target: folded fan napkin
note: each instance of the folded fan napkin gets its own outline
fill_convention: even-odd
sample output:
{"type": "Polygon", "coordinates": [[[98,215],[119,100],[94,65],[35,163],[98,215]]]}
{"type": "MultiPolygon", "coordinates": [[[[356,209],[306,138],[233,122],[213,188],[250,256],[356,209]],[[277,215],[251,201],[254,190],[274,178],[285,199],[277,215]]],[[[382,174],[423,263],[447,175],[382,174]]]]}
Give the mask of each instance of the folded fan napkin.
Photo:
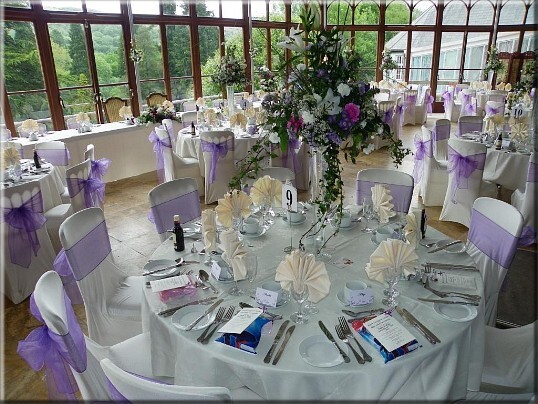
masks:
{"type": "Polygon", "coordinates": [[[409,243],[416,248],[418,247],[418,242],[420,238],[420,227],[419,223],[420,217],[417,219],[414,212],[406,215],[406,224],[403,230],[405,237],[409,243]]]}
{"type": "Polygon", "coordinates": [[[515,124],[511,124],[511,132],[510,136],[511,140],[522,142],[526,141],[528,138],[528,124],[524,123],[513,123],[515,124]]]}
{"type": "Polygon", "coordinates": [[[306,254],[298,250],[289,253],[279,265],[276,273],[275,280],[281,283],[281,287],[289,292],[292,288],[297,291],[302,291],[306,286],[308,289],[308,300],[317,303],[329,293],[330,285],[330,281],[325,266],[324,262],[316,262],[313,254],[306,254]]]}
{"type": "Polygon", "coordinates": [[[39,126],[37,121],[32,119],[26,119],[21,125],[21,129],[26,132],[29,133],[31,133],[39,130],[39,126]]]}
{"type": "Polygon", "coordinates": [[[247,273],[247,269],[243,258],[247,255],[247,251],[239,239],[236,231],[232,229],[227,229],[221,233],[220,239],[223,250],[222,258],[233,270],[234,280],[238,281],[246,278],[247,273]]]}
{"type": "Polygon", "coordinates": [[[264,125],[267,119],[267,114],[265,110],[262,110],[258,112],[256,116],[256,124],[258,125],[264,125]]]}
{"type": "Polygon", "coordinates": [[[202,228],[202,232],[204,247],[207,251],[215,251],[217,246],[216,243],[216,212],[212,209],[207,209],[202,211],[201,218],[202,228]]]}
{"type": "Polygon", "coordinates": [[[415,274],[414,268],[418,258],[413,245],[404,242],[400,240],[392,239],[382,241],[375,251],[371,255],[369,264],[367,263],[365,270],[369,278],[384,283],[386,278],[392,274],[395,268],[399,268],[405,275],[415,274]]]}
{"type": "Polygon", "coordinates": [[[498,84],[497,83],[496,89],[499,90],[505,90],[505,84],[506,83],[502,82],[498,84]]]}
{"type": "Polygon", "coordinates": [[[245,110],[245,116],[248,118],[254,118],[256,114],[256,113],[253,107],[251,106],[245,110]]]}
{"type": "Polygon", "coordinates": [[[125,119],[132,117],[132,111],[130,106],[122,106],[119,110],[118,112],[119,116],[125,119]]]}
{"type": "Polygon", "coordinates": [[[76,115],[76,121],[79,123],[85,123],[90,122],[90,119],[87,113],[83,112],[81,112],[76,115]]]}
{"type": "Polygon", "coordinates": [[[233,114],[230,118],[230,123],[232,127],[238,125],[240,125],[244,130],[246,127],[247,121],[246,116],[241,112],[240,112],[233,114]]]}
{"type": "Polygon", "coordinates": [[[205,122],[209,125],[216,125],[218,121],[217,113],[216,112],[213,108],[210,108],[206,110],[204,114],[205,122]]]}
{"type": "Polygon", "coordinates": [[[256,354],[256,348],[261,338],[263,328],[270,320],[266,318],[258,317],[240,334],[223,333],[216,341],[248,352],[256,354]]]}
{"type": "Polygon", "coordinates": [[[5,167],[12,165],[19,164],[20,162],[20,154],[16,147],[12,144],[11,144],[3,149],[2,157],[2,162],[5,167]]]}
{"type": "Polygon", "coordinates": [[[234,190],[225,194],[224,198],[218,199],[218,205],[215,209],[218,221],[225,227],[232,227],[233,223],[233,218],[247,218],[251,213],[250,207],[252,203],[252,199],[243,191],[234,190]]]}
{"type": "Polygon", "coordinates": [[[200,107],[202,107],[206,105],[206,100],[202,97],[198,97],[196,101],[196,105],[200,107]]]}
{"type": "Polygon", "coordinates": [[[512,88],[511,83],[506,83],[504,89],[506,91],[511,91],[512,88]]]}
{"type": "Polygon", "coordinates": [[[280,180],[272,178],[267,175],[263,177],[256,180],[253,184],[251,188],[250,195],[254,204],[258,206],[264,204],[265,201],[269,202],[272,206],[281,206],[282,190],[282,183],[280,180]]]}
{"type": "Polygon", "coordinates": [[[393,208],[395,206],[391,203],[392,199],[392,195],[390,194],[390,190],[381,184],[376,184],[371,188],[372,192],[372,202],[374,210],[378,215],[380,223],[388,223],[389,218],[395,215],[393,208]]]}

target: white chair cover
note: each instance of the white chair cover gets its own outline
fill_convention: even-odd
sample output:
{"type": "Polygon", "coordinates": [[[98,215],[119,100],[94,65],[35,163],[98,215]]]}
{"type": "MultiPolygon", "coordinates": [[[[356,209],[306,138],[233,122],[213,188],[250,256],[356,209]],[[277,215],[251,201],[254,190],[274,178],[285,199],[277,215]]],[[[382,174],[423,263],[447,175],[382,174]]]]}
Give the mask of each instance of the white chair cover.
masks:
{"type": "Polygon", "coordinates": [[[385,184],[391,193],[394,206],[394,211],[399,212],[408,213],[413,192],[414,181],[412,176],[404,172],[391,169],[372,168],[360,170],[357,174],[356,185],[356,204],[360,205],[364,197],[371,199],[371,188],[376,184],[385,184]]]}
{"type": "Polygon", "coordinates": [[[93,144],[88,144],[85,151],[84,152],[84,160],[91,160],[89,161],[95,160],[95,149],[93,144]]]}
{"type": "Polygon", "coordinates": [[[389,100],[390,92],[383,92],[379,91],[381,92],[375,94],[374,97],[374,98],[378,103],[382,101],[387,101],[389,100]]]}
{"type": "MultiPolygon", "coordinates": [[[[414,175],[420,183],[420,188],[419,193],[422,197],[422,201],[425,206],[442,206],[447,191],[448,181],[448,174],[445,167],[436,160],[431,152],[432,146],[432,132],[424,126],[421,127],[422,140],[425,150],[424,156],[424,160],[422,164],[422,172],[421,176],[414,175]]],[[[419,171],[420,170],[419,166],[415,165],[419,171]]]]}
{"type": "Polygon", "coordinates": [[[184,112],[196,111],[196,101],[194,100],[190,100],[188,101],[183,102],[182,107],[184,112]]]}
{"type": "MultiPolygon", "coordinates": [[[[306,162],[310,160],[305,157],[309,149],[308,143],[295,139],[289,141],[288,146],[288,151],[284,153],[281,149],[280,144],[275,145],[271,145],[271,152],[267,151],[267,155],[275,155],[269,157],[268,160],[272,168],[286,168],[293,171],[294,177],[292,180],[294,186],[299,189],[304,190],[309,188],[309,168],[306,162]]],[[[263,168],[264,161],[262,160],[261,164],[263,168]]]]}
{"type": "Polygon", "coordinates": [[[427,114],[432,112],[433,105],[434,99],[431,95],[431,91],[430,87],[423,87],[421,98],[415,107],[415,124],[419,124],[421,125],[426,123],[427,119],[427,114]]]}
{"type": "Polygon", "coordinates": [[[216,201],[224,196],[229,189],[228,185],[235,173],[234,154],[234,133],[231,131],[209,131],[200,133],[201,147],[204,157],[205,175],[204,173],[205,183],[205,203],[209,204],[216,201]]]}
{"type": "Polygon", "coordinates": [[[200,198],[198,190],[198,185],[195,179],[191,178],[181,178],[158,185],[148,193],[151,212],[158,233],[162,242],[168,237],[167,230],[173,228],[173,216],[178,213],[182,224],[201,218],[200,198]]]}
{"type": "Polygon", "coordinates": [[[0,141],[7,141],[11,139],[11,132],[8,128],[2,127],[0,129],[0,141]]]}
{"type": "Polygon", "coordinates": [[[162,123],[163,128],[167,130],[169,134],[172,146],[172,150],[176,150],[176,146],[178,133],[181,128],[183,128],[182,124],[175,120],[169,119],[164,119],[163,118],[162,123]]]}
{"type": "MultiPolygon", "coordinates": [[[[386,123],[390,128],[391,132],[393,135],[393,139],[397,140],[399,139],[400,125],[400,121],[401,117],[396,109],[396,101],[387,101],[378,101],[377,110],[379,115],[384,123],[386,123]]],[[[373,142],[376,150],[380,148],[388,145],[388,140],[385,140],[378,136],[368,141],[373,142]]]]}
{"type": "Polygon", "coordinates": [[[443,93],[442,97],[444,101],[444,110],[445,114],[444,117],[452,122],[457,122],[458,118],[459,118],[461,105],[455,103],[455,99],[456,95],[454,89],[450,88],[443,93]]]}
{"type": "Polygon", "coordinates": [[[477,116],[477,109],[478,105],[476,97],[476,91],[466,88],[461,91],[458,95],[461,103],[460,110],[460,117],[467,116],[477,116]]]}
{"type": "Polygon", "coordinates": [[[124,340],[142,332],[141,319],[141,302],[144,284],[144,278],[140,276],[125,276],[115,264],[113,258],[108,234],[102,210],[98,208],[88,208],[76,213],[67,219],[60,227],[60,239],[70,266],[84,301],[88,328],[89,337],[100,344],[105,345],[110,345],[124,340]]]}
{"type": "Polygon", "coordinates": [[[458,120],[458,127],[454,137],[459,137],[467,133],[476,132],[474,131],[482,132],[483,128],[483,124],[484,122],[482,117],[476,116],[461,116],[458,120]]]}
{"type": "Polygon", "coordinates": [[[482,275],[484,286],[483,298],[485,307],[485,323],[494,327],[496,320],[498,294],[512,261],[517,248],[517,243],[522,229],[523,219],[520,213],[512,206],[495,198],[479,197],[474,203],[470,220],[467,247],[467,252],[473,259],[482,275]]]}
{"type": "Polygon", "coordinates": [[[535,243],[537,238],[536,212],[536,182],[538,179],[537,153],[533,152],[530,157],[526,182],[525,188],[524,190],[516,189],[511,196],[511,204],[522,214],[524,221],[523,228],[519,244],[525,246],[535,243]]]}
{"type": "Polygon", "coordinates": [[[49,141],[35,144],[35,148],[40,158],[50,163],[55,166],[69,166],[70,154],[65,143],[61,141],[49,141]]]}
{"type": "MultiPolygon", "coordinates": [[[[55,253],[44,223],[35,232],[35,239],[33,234],[18,230],[17,223],[14,228],[9,224],[14,213],[13,209],[22,209],[27,208],[31,211],[43,214],[43,203],[38,181],[33,181],[4,189],[2,198],[3,218],[2,234],[3,244],[2,265],[4,278],[2,291],[7,298],[17,305],[31,294],[40,276],[46,271],[52,269],[55,253]],[[29,236],[40,243],[36,253],[32,247],[29,236]]],[[[41,217],[40,221],[46,220],[41,217]]]]}
{"type": "Polygon", "coordinates": [[[450,137],[451,126],[451,122],[447,119],[438,119],[435,123],[434,127],[431,133],[432,143],[432,149],[434,158],[443,166],[446,167],[447,162],[448,158],[448,140],[450,137]]]}
{"type": "Polygon", "coordinates": [[[447,167],[448,175],[448,186],[439,220],[456,222],[468,227],[470,222],[472,206],[480,193],[483,172],[486,155],[486,146],[483,144],[451,138],[448,142],[449,149],[448,154],[448,163],[447,167]]]}
{"type": "Polygon", "coordinates": [[[403,121],[403,125],[408,124],[415,125],[415,118],[416,106],[418,99],[418,90],[406,90],[403,95],[403,106],[404,110],[403,121]]]}
{"type": "Polygon", "coordinates": [[[195,111],[188,111],[181,114],[181,118],[182,126],[183,128],[190,127],[191,127],[191,123],[193,123],[197,126],[197,117],[198,113],[195,111]]]}
{"type": "MultiPolygon", "coordinates": [[[[84,181],[88,181],[91,168],[91,164],[90,160],[86,160],[81,163],[67,169],[66,172],[66,180],[72,208],[74,213],[86,208],[87,207],[96,206],[102,209],[103,205],[102,201],[98,198],[94,197],[89,200],[88,195],[83,189],[81,189],[76,185],[78,180],[84,181]]],[[[104,195],[104,188],[103,193],[104,195]]]]}

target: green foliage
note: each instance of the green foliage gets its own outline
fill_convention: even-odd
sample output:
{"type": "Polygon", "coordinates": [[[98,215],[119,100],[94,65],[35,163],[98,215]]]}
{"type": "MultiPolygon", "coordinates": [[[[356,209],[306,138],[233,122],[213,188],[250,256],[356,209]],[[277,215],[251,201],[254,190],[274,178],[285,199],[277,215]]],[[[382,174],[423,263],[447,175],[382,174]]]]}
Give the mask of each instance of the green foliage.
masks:
{"type": "Polygon", "coordinates": [[[69,54],[72,60],[70,72],[74,77],[82,74],[89,76],[88,60],[86,49],[85,37],[83,28],[81,24],[70,24],[69,54]]]}

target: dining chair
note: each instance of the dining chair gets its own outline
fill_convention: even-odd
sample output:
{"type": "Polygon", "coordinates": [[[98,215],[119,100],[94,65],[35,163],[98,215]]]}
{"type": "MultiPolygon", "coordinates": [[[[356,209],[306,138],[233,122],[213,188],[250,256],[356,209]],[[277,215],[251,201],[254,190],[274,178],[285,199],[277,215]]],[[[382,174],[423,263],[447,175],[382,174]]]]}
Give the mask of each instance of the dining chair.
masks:
{"type": "Polygon", "coordinates": [[[181,119],[182,127],[185,128],[191,127],[191,123],[194,123],[194,125],[197,125],[198,113],[197,111],[188,111],[181,114],[181,119]]]}
{"type": "Polygon", "coordinates": [[[46,221],[42,193],[37,180],[5,188],[1,197],[4,225],[2,231],[3,245],[2,264],[4,281],[0,283],[4,287],[2,291],[7,298],[15,304],[20,303],[30,295],[34,288],[38,279],[47,269],[51,268],[55,257],[55,252],[45,225],[46,221]]]}
{"type": "Polygon", "coordinates": [[[76,117],[71,117],[66,120],[66,125],[67,129],[76,129],[80,128],[81,124],[77,121],[76,117]]]}
{"type": "Polygon", "coordinates": [[[98,179],[91,177],[91,160],[86,160],[71,167],[66,170],[66,181],[71,204],[74,213],[89,207],[98,207],[103,209],[105,190],[105,183],[98,179]]]}
{"type": "Polygon", "coordinates": [[[458,125],[457,129],[455,133],[455,137],[460,137],[464,134],[474,132],[483,132],[483,124],[484,122],[482,117],[478,116],[461,116],[458,120],[458,125]]]}
{"type": "MultiPolygon", "coordinates": [[[[393,136],[395,140],[399,139],[400,125],[400,118],[396,110],[396,101],[391,101],[387,100],[385,101],[379,101],[377,105],[377,111],[381,118],[384,123],[388,125],[393,136]]],[[[368,140],[373,143],[376,150],[388,145],[389,141],[384,139],[377,135],[374,139],[368,140]]]]}
{"type": "Polygon", "coordinates": [[[421,137],[415,140],[415,145],[417,152],[415,156],[415,162],[414,177],[416,182],[420,184],[419,190],[419,194],[422,198],[422,203],[426,206],[442,206],[444,201],[447,190],[448,182],[448,175],[446,166],[436,159],[432,151],[432,132],[423,125],[421,128],[421,137]],[[421,154],[417,151],[422,150],[421,154]]]}
{"type": "Polygon", "coordinates": [[[472,207],[476,199],[480,196],[495,196],[497,192],[495,184],[483,182],[482,178],[486,155],[487,148],[484,144],[452,138],[448,142],[448,161],[447,165],[448,179],[448,188],[446,192],[442,210],[440,214],[439,220],[456,222],[468,227],[470,223],[472,207]]]}
{"type": "Polygon", "coordinates": [[[460,114],[460,110],[461,104],[456,104],[455,99],[456,95],[454,90],[449,87],[442,95],[444,107],[444,118],[452,122],[457,122],[460,114]]]}
{"type": "Polygon", "coordinates": [[[173,379],[154,376],[151,370],[151,342],[149,338],[149,333],[143,333],[111,346],[102,346],[84,335],[79,324],[68,296],[65,292],[62,282],[58,274],[53,271],[46,271],[37,282],[30,304],[31,313],[44,325],[30,333],[26,340],[20,341],[17,352],[30,363],[35,363],[36,353],[43,356],[43,350],[49,349],[62,351],[62,355],[53,356],[52,362],[45,363],[58,370],[47,380],[49,389],[49,398],[56,401],[76,398],[74,394],[78,387],[84,401],[88,402],[103,401],[109,401],[113,398],[109,394],[107,379],[99,363],[103,358],[108,358],[123,369],[140,376],[148,378],[156,379],[162,382],[173,382],[173,379]],[[54,396],[55,389],[54,380],[65,381],[73,376],[75,383],[68,384],[69,389],[63,397],[54,396]],[[41,331],[46,331],[37,341],[33,336],[41,331]]]}
{"type": "Polygon", "coordinates": [[[201,217],[200,197],[198,190],[198,184],[196,180],[192,178],[179,178],[159,185],[152,189],[148,195],[151,214],[161,241],[165,241],[168,236],[167,231],[173,228],[173,216],[177,214],[180,216],[181,224],[188,223],[201,217]]]}
{"type": "Polygon", "coordinates": [[[105,115],[107,122],[118,122],[124,119],[119,113],[121,107],[129,105],[128,104],[127,100],[117,97],[113,96],[106,99],[103,103],[105,115]]]}
{"type": "Polygon", "coordinates": [[[7,141],[11,139],[11,131],[8,129],[4,127],[0,128],[0,141],[7,141]]]}
{"type": "Polygon", "coordinates": [[[460,118],[464,116],[477,116],[477,111],[478,105],[476,97],[476,91],[469,89],[464,89],[459,93],[460,103],[460,118]]]}
{"type": "Polygon", "coordinates": [[[124,340],[142,332],[141,317],[141,308],[142,296],[145,280],[142,276],[127,276],[115,265],[104,215],[101,209],[94,207],[82,210],[69,217],[60,227],[60,239],[67,259],[84,301],[89,337],[100,344],[105,345],[110,345],[124,340]]]}
{"type": "Polygon", "coordinates": [[[390,92],[381,92],[374,94],[374,98],[378,103],[382,101],[388,101],[390,96],[390,92]]]}
{"type": "Polygon", "coordinates": [[[391,169],[375,168],[359,170],[356,179],[356,204],[361,205],[364,197],[371,199],[372,196],[371,189],[375,184],[384,184],[390,191],[392,198],[392,202],[394,205],[394,211],[402,213],[408,213],[412,197],[414,184],[414,180],[412,176],[404,172],[391,169]]]}
{"type": "Polygon", "coordinates": [[[186,100],[188,101],[184,101],[182,105],[182,111],[186,112],[195,111],[196,111],[196,101],[194,100],[186,100]]]}
{"type": "Polygon", "coordinates": [[[520,212],[514,207],[502,201],[493,198],[479,197],[473,203],[467,240],[467,253],[474,261],[482,276],[484,287],[484,299],[485,321],[487,325],[495,326],[496,320],[498,295],[511,264],[517,248],[517,244],[523,227],[523,218],[520,212]]]}
{"type": "Polygon", "coordinates": [[[103,158],[96,160],[95,157],[95,148],[93,144],[88,144],[84,153],[84,160],[90,160],[91,163],[90,176],[97,179],[101,180],[108,170],[109,166],[111,162],[108,158],[103,158]]]}
{"type": "Polygon", "coordinates": [[[304,167],[304,160],[301,156],[305,146],[302,141],[295,137],[290,137],[286,151],[282,151],[281,144],[271,145],[271,151],[267,153],[269,155],[268,159],[265,159],[260,162],[261,168],[265,168],[269,166],[275,168],[285,168],[291,170],[294,178],[292,180],[295,187],[295,179],[302,175],[304,173],[308,172],[308,167],[304,167]],[[267,162],[268,166],[264,166],[267,162]]]}
{"type": "MultiPolygon", "coordinates": [[[[261,167],[258,171],[254,178],[244,178],[242,185],[242,189],[248,194],[250,194],[250,190],[253,184],[260,178],[267,176],[280,180],[284,184],[289,180],[295,187],[294,182],[296,177],[294,171],[288,168],[284,167],[261,167]]],[[[251,173],[254,174],[254,172],[251,173]]]]}
{"type": "Polygon", "coordinates": [[[163,102],[167,100],[167,95],[159,92],[152,92],[146,97],[146,101],[148,108],[154,106],[158,106],[163,104],[163,102]]]}
{"type": "Polygon", "coordinates": [[[430,95],[431,89],[427,86],[422,88],[422,94],[415,107],[415,124],[419,124],[421,125],[426,123],[428,114],[433,111],[433,96],[430,95]]]}
{"type": "Polygon", "coordinates": [[[523,228],[520,239],[519,245],[526,246],[536,243],[537,237],[536,212],[536,183],[538,178],[537,154],[535,150],[531,155],[529,162],[527,175],[525,189],[516,189],[511,196],[511,205],[515,207],[522,214],[524,221],[523,228]]]}
{"type": "Polygon", "coordinates": [[[209,131],[200,133],[200,145],[204,160],[205,196],[205,203],[209,204],[216,201],[224,196],[229,189],[228,185],[235,173],[234,152],[234,133],[228,129],[221,131],[209,131]]]}
{"type": "Polygon", "coordinates": [[[215,108],[220,108],[221,104],[225,102],[225,100],[221,98],[217,98],[212,100],[212,107],[215,108]]]}
{"type": "Polygon", "coordinates": [[[403,125],[410,124],[415,126],[415,116],[418,93],[418,90],[406,90],[403,94],[403,102],[404,110],[403,121],[403,125]]]}
{"type": "Polygon", "coordinates": [[[166,118],[168,119],[162,119],[162,124],[163,128],[167,130],[171,139],[172,149],[174,151],[176,150],[177,138],[179,130],[184,127],[176,120],[166,118]]]}
{"type": "Polygon", "coordinates": [[[55,166],[55,169],[58,174],[56,178],[61,179],[62,183],[57,184],[60,191],[60,195],[63,203],[70,203],[70,199],[65,178],[66,168],[69,164],[70,158],[70,154],[66,144],[62,141],[47,141],[49,142],[38,143],[35,145],[35,149],[39,157],[55,166]]]}
{"type": "Polygon", "coordinates": [[[440,165],[446,168],[448,157],[448,140],[450,137],[451,126],[451,122],[447,119],[437,119],[431,132],[432,146],[433,156],[437,161],[440,165]]]}

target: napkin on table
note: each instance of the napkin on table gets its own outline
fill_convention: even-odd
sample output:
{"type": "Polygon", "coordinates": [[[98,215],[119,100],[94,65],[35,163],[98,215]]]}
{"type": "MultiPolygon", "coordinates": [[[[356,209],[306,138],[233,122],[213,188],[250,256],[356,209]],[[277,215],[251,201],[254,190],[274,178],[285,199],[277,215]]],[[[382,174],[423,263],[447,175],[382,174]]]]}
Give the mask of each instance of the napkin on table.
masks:
{"type": "Polygon", "coordinates": [[[205,122],[209,125],[216,125],[218,121],[218,119],[216,111],[212,108],[208,108],[205,112],[204,114],[205,122]]]}
{"type": "Polygon", "coordinates": [[[236,231],[232,229],[227,229],[221,233],[220,238],[223,251],[222,258],[233,270],[234,278],[235,281],[245,279],[247,274],[247,269],[243,259],[247,254],[248,252],[239,239],[236,231]]]}
{"type": "Polygon", "coordinates": [[[394,268],[400,268],[405,275],[415,274],[414,268],[418,258],[413,245],[404,242],[400,240],[392,239],[388,239],[380,243],[380,244],[370,257],[370,261],[366,266],[365,270],[369,278],[380,282],[384,283],[387,277],[389,277],[394,268]]]}
{"type": "Polygon", "coordinates": [[[306,254],[298,250],[289,253],[279,265],[276,273],[275,280],[281,283],[281,287],[287,291],[296,290],[301,291],[304,287],[308,287],[308,300],[314,303],[318,302],[325,297],[329,293],[330,285],[330,281],[325,266],[324,262],[316,262],[313,254],[306,254]]]}
{"type": "Polygon", "coordinates": [[[239,217],[246,218],[250,216],[251,212],[250,207],[252,203],[252,199],[244,191],[233,190],[225,194],[224,198],[218,199],[218,205],[215,209],[218,221],[225,227],[232,227],[234,217],[239,217]]]}
{"type": "Polygon", "coordinates": [[[199,107],[204,107],[206,105],[206,101],[205,98],[201,97],[198,97],[196,101],[196,105],[199,107]]]}
{"type": "Polygon", "coordinates": [[[37,121],[32,119],[26,119],[21,125],[21,129],[26,132],[29,133],[35,132],[39,130],[39,126],[37,121]]]}
{"type": "Polygon", "coordinates": [[[250,191],[250,196],[252,200],[255,205],[263,205],[264,200],[268,200],[272,206],[281,206],[282,190],[282,183],[280,180],[272,178],[268,175],[267,175],[256,180],[253,184],[250,191]]]}
{"type": "Polygon", "coordinates": [[[216,212],[212,209],[206,209],[201,213],[202,233],[205,251],[215,251],[217,247],[216,242],[216,212]]]}
{"type": "Polygon", "coordinates": [[[504,90],[507,91],[511,91],[512,88],[511,83],[506,83],[504,87],[504,90]]]}
{"type": "Polygon", "coordinates": [[[421,211],[416,210],[419,216],[418,219],[414,212],[406,215],[406,224],[403,230],[406,238],[408,242],[416,248],[418,247],[420,237],[420,219],[421,211]]]}
{"type": "Polygon", "coordinates": [[[246,128],[247,120],[245,115],[241,112],[237,112],[230,117],[230,124],[232,127],[238,125],[239,125],[244,129],[246,128]]]}
{"type": "Polygon", "coordinates": [[[372,202],[374,210],[378,215],[380,223],[388,223],[390,217],[396,215],[393,209],[394,205],[391,203],[392,197],[389,190],[384,185],[380,184],[376,184],[371,188],[372,194],[372,202]]]}

